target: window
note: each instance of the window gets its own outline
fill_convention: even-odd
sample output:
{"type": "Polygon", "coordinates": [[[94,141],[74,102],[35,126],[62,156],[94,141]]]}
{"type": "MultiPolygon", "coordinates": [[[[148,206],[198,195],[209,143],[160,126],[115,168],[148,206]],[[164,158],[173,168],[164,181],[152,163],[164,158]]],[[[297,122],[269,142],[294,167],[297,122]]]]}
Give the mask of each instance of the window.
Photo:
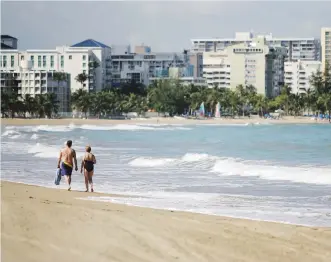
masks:
{"type": "Polygon", "coordinates": [[[60,61],[61,67],[62,69],[64,66],[64,56],[62,54],[61,59],[61,63],[60,61]]]}
{"type": "Polygon", "coordinates": [[[69,55],[69,60],[72,60],[72,55],[69,55]]]}
{"type": "Polygon", "coordinates": [[[83,68],[87,67],[86,66],[86,63],[83,63],[83,68]]]}
{"type": "Polygon", "coordinates": [[[53,54],[50,58],[50,67],[53,68],[54,66],[54,58],[53,54]]]}
{"type": "Polygon", "coordinates": [[[41,67],[41,56],[38,56],[38,67],[41,67]]]}
{"type": "Polygon", "coordinates": [[[46,56],[43,56],[43,67],[46,67],[46,56]]]}
{"type": "Polygon", "coordinates": [[[3,57],[3,67],[6,67],[7,65],[7,57],[5,54],[3,57]]]}
{"type": "Polygon", "coordinates": [[[21,61],[24,61],[24,56],[22,54],[21,59],[21,61]]]}
{"type": "Polygon", "coordinates": [[[14,56],[12,54],[11,59],[11,67],[14,67],[14,56]]]}
{"type": "Polygon", "coordinates": [[[83,61],[87,60],[86,59],[86,55],[83,55],[83,61]]]}
{"type": "Polygon", "coordinates": [[[34,56],[32,56],[34,55],[30,56],[30,59],[32,63],[32,67],[34,67],[34,56]]]}
{"type": "Polygon", "coordinates": [[[83,74],[86,74],[86,70],[83,70],[83,74]]]}

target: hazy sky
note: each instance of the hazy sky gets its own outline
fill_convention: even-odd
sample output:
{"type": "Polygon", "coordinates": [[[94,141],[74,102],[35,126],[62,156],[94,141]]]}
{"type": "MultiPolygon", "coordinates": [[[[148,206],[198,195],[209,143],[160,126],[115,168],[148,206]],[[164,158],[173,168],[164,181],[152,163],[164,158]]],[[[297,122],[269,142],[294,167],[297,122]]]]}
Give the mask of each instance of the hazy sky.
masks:
{"type": "Polygon", "coordinates": [[[19,39],[19,49],[54,48],[59,45],[71,45],[83,40],[91,38],[109,45],[114,44],[129,44],[133,45],[143,43],[151,46],[153,51],[180,51],[191,46],[190,39],[202,37],[233,37],[235,32],[243,32],[252,30],[257,33],[267,33],[272,32],[275,37],[320,37],[320,27],[325,26],[331,27],[331,2],[277,1],[252,2],[248,1],[211,2],[169,1],[149,1],[145,2],[131,1],[112,2],[86,1],[70,1],[14,2],[5,2],[1,1],[1,33],[12,35],[19,39]]]}

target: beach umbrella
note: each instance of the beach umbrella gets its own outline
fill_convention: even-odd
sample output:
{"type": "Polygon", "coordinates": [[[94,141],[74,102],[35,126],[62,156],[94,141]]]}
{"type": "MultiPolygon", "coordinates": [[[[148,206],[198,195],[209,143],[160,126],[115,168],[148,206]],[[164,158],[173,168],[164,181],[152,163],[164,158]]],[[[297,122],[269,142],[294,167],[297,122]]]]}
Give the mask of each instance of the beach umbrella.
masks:
{"type": "Polygon", "coordinates": [[[205,111],[204,102],[202,102],[199,109],[199,112],[201,116],[205,116],[205,111]]]}
{"type": "Polygon", "coordinates": [[[276,110],[275,109],[275,113],[284,113],[284,110],[280,109],[276,110]]]}
{"type": "Polygon", "coordinates": [[[216,106],[215,112],[215,116],[216,118],[220,118],[220,113],[221,107],[219,101],[216,106]]]}

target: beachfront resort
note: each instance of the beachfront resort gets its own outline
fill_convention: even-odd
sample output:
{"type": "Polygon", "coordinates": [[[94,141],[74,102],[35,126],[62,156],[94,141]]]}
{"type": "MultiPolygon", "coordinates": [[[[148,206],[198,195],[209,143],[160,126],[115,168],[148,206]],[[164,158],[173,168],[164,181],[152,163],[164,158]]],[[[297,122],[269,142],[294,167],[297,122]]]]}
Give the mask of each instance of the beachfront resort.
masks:
{"type": "MultiPolygon", "coordinates": [[[[315,98],[315,107],[309,100],[310,95],[315,88],[311,78],[319,72],[324,72],[331,60],[331,28],[321,28],[320,39],[311,37],[299,38],[285,38],[275,37],[271,34],[264,35],[254,34],[250,32],[236,32],[234,38],[196,38],[191,40],[191,47],[180,52],[153,52],[151,47],[144,45],[134,47],[106,44],[90,39],[70,45],[59,46],[52,50],[36,50],[32,49],[23,51],[19,49],[19,39],[9,35],[1,35],[1,56],[0,63],[2,92],[7,88],[12,89],[15,85],[15,91],[20,97],[53,94],[53,98],[47,97],[53,101],[58,101],[56,111],[61,116],[70,116],[75,98],[75,92],[83,91],[92,95],[107,89],[122,89],[123,85],[130,85],[133,93],[136,86],[156,86],[158,82],[175,82],[176,88],[183,86],[192,86],[223,90],[235,90],[242,86],[248,92],[247,87],[253,87],[256,94],[269,99],[274,99],[283,93],[293,94],[290,104],[294,107],[292,115],[322,116],[327,118],[329,114],[329,98],[325,98],[319,107],[315,98]]],[[[289,108],[279,104],[260,110],[255,108],[254,112],[264,115],[277,110],[285,110],[288,115],[289,108]]],[[[198,110],[201,103],[209,103],[201,98],[192,110],[192,105],[170,113],[183,114],[198,110]]],[[[217,100],[206,113],[214,116],[219,101],[222,107],[226,102],[217,100]]],[[[153,111],[157,109],[147,106],[141,109],[131,108],[122,111],[153,111]]],[[[254,106],[250,100],[249,104],[240,106],[252,110],[254,106]]],[[[222,108],[228,114],[236,114],[227,108],[222,108]]]]}
{"type": "Polygon", "coordinates": [[[1,92],[1,261],[10,262],[217,262],[331,262],[331,76],[331,37],[330,2],[240,2],[102,1],[55,1],[33,2],[1,1],[2,28],[0,60],[1,92]],[[259,30],[246,32],[250,27],[259,30]]]}

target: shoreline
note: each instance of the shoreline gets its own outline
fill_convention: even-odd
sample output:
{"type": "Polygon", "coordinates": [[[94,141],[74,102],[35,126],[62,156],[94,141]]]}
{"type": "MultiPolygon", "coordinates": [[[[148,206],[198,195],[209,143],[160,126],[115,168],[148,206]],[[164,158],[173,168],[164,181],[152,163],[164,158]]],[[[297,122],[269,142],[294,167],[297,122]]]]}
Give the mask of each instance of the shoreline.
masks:
{"type": "Polygon", "coordinates": [[[85,262],[94,260],[103,261],[151,261],[159,262],[175,260],[191,262],[199,261],[218,262],[221,256],[223,262],[233,262],[237,261],[258,262],[272,261],[328,262],[331,256],[331,228],[315,227],[309,227],[271,222],[266,222],[177,211],[161,210],[131,206],[107,202],[89,201],[76,199],[85,196],[101,196],[101,194],[61,190],[8,182],[1,180],[2,202],[2,251],[3,259],[7,261],[81,261],[85,262]]]}
{"type": "MultiPolygon", "coordinates": [[[[244,217],[229,215],[223,215],[208,213],[189,211],[177,209],[171,208],[173,209],[159,208],[142,206],[138,205],[119,203],[109,201],[105,201],[93,200],[87,198],[91,196],[94,197],[113,197],[129,199],[130,198],[136,198],[137,195],[124,194],[110,193],[99,192],[97,191],[92,194],[91,192],[88,192],[89,195],[86,196],[87,193],[83,190],[71,190],[71,192],[83,193],[82,197],[75,198],[77,199],[85,201],[101,202],[119,205],[123,205],[129,207],[135,207],[139,208],[172,212],[178,212],[192,214],[196,214],[208,216],[213,216],[225,218],[244,220],[250,221],[272,223],[303,227],[312,228],[331,228],[327,226],[319,226],[304,224],[300,224],[292,223],[284,221],[268,220],[259,219],[255,218],[244,217]]],[[[18,182],[9,180],[5,180],[0,178],[0,185],[2,182],[12,184],[19,184],[30,187],[42,188],[54,190],[59,190],[65,192],[68,190],[64,188],[57,188],[26,183],[22,182],[18,182]]],[[[148,198],[143,196],[139,196],[139,198],[148,198]]]]}
{"type": "Polygon", "coordinates": [[[275,120],[266,119],[257,117],[247,118],[240,118],[230,119],[226,118],[222,119],[195,119],[175,118],[171,118],[155,117],[157,118],[135,119],[116,120],[114,119],[80,119],[74,118],[52,119],[16,119],[18,118],[10,119],[1,119],[1,124],[4,125],[14,126],[35,125],[68,125],[72,124],[76,125],[85,124],[104,124],[108,125],[123,124],[129,124],[133,125],[138,124],[142,125],[147,124],[153,124],[162,125],[166,124],[181,125],[199,125],[208,124],[206,125],[215,124],[219,125],[244,124],[259,124],[263,125],[274,124],[331,124],[327,121],[315,121],[310,118],[306,117],[284,117],[283,119],[275,120]]]}

